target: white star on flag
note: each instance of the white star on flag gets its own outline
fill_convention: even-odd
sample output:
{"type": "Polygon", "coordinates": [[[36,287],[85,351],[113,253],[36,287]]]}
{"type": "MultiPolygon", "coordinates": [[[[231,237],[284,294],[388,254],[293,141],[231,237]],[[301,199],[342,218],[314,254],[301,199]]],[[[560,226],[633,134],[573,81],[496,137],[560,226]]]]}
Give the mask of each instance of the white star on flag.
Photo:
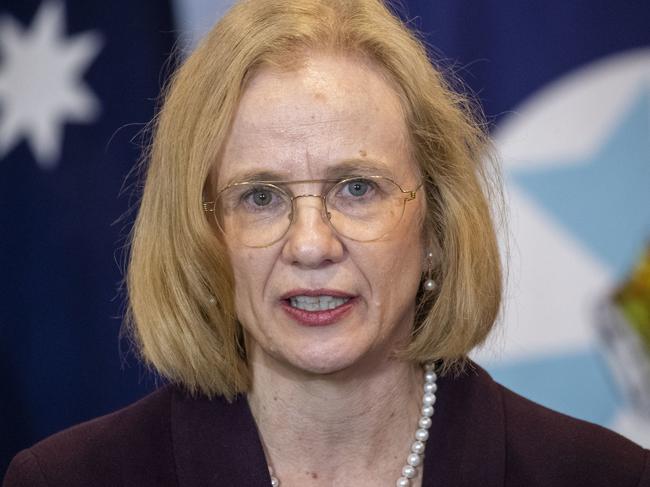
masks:
{"type": "Polygon", "coordinates": [[[82,79],[83,74],[101,49],[102,41],[100,35],[94,32],[85,32],[70,38],[65,38],[65,13],[63,4],[58,2],[46,2],[41,5],[30,27],[25,30],[13,17],[5,16],[0,19],[0,158],[6,156],[22,139],[26,139],[38,165],[43,168],[54,168],[59,161],[63,139],[63,123],[68,122],[89,123],[96,119],[100,111],[100,102],[82,79]]]}

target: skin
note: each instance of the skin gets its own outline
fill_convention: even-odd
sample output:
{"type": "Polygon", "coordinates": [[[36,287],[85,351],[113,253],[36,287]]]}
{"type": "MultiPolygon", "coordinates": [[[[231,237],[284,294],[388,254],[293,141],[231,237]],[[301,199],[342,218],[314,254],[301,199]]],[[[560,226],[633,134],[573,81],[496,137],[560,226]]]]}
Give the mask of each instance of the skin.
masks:
{"type": "MultiPolygon", "coordinates": [[[[235,280],[235,299],[238,318],[244,328],[253,381],[249,401],[269,458],[284,485],[394,485],[406,457],[417,421],[421,394],[421,373],[415,366],[391,358],[396,348],[408,341],[414,317],[415,296],[421,281],[425,251],[422,238],[423,194],[419,191],[415,200],[407,203],[403,218],[395,230],[379,241],[360,243],[339,236],[322,218],[319,198],[301,198],[291,228],[282,240],[266,248],[249,248],[227,239],[235,280]],[[357,296],[354,306],[338,323],[311,328],[298,323],[281,308],[281,296],[293,289],[325,289],[337,290],[357,296]]],[[[365,165],[374,165],[406,189],[415,189],[420,183],[418,168],[410,157],[406,125],[399,98],[377,68],[360,58],[311,53],[299,69],[287,72],[264,67],[253,76],[243,94],[215,177],[217,188],[259,172],[274,172],[280,180],[324,179],[344,161],[356,160],[365,165]]],[[[321,194],[321,184],[311,183],[291,186],[295,194],[321,194]]]]}

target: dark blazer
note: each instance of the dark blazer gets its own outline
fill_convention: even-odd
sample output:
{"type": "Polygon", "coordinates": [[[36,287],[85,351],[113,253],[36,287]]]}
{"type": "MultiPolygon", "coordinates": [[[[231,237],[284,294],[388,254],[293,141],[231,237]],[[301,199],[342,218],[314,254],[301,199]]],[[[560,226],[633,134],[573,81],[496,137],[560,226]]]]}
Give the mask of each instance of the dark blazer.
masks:
{"type": "MultiPolygon", "coordinates": [[[[177,387],[166,386],[127,408],[61,432],[18,454],[12,462],[4,480],[4,487],[51,486],[79,487],[120,486],[270,486],[270,480],[261,443],[245,397],[240,397],[230,404],[220,398],[190,397],[177,387]]],[[[423,486],[512,487],[650,487],[650,452],[606,429],[554,412],[521,397],[494,382],[485,371],[476,367],[459,378],[441,378],[438,382],[438,400],[426,452],[423,473],[423,486]]]]}

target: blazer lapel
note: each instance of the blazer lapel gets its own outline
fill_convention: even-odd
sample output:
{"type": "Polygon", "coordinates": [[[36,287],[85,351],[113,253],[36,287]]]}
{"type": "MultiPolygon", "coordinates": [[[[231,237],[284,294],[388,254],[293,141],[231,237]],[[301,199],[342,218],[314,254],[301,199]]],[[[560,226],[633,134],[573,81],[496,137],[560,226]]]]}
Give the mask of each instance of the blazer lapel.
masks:
{"type": "Polygon", "coordinates": [[[425,455],[422,487],[438,487],[448,485],[456,487],[503,487],[505,480],[505,463],[506,459],[505,438],[505,421],[502,404],[501,396],[496,385],[485,371],[473,363],[466,373],[456,378],[442,377],[438,382],[438,399],[425,455]]]}
{"type": "Polygon", "coordinates": [[[255,486],[268,487],[271,483],[263,450],[256,427],[245,397],[239,396],[230,404],[220,397],[211,400],[203,396],[192,397],[177,388],[172,400],[171,425],[174,455],[176,462],[179,487],[210,486],[255,486]]]}

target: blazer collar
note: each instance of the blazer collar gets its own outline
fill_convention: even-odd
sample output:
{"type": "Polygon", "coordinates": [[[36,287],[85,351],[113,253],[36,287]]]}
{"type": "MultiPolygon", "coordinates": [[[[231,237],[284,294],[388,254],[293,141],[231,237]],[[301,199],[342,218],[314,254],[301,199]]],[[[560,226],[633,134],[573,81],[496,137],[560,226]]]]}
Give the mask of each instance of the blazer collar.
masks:
{"type": "MultiPolygon", "coordinates": [[[[466,373],[456,378],[446,377],[438,380],[438,399],[425,455],[423,471],[423,487],[433,487],[443,485],[466,486],[503,487],[505,479],[505,421],[500,393],[497,386],[483,369],[473,364],[466,373]]],[[[238,485],[268,487],[271,481],[259,435],[245,397],[239,395],[231,404],[219,397],[211,399],[202,396],[192,397],[180,389],[175,389],[172,400],[171,419],[172,439],[179,487],[238,485]]]]}

